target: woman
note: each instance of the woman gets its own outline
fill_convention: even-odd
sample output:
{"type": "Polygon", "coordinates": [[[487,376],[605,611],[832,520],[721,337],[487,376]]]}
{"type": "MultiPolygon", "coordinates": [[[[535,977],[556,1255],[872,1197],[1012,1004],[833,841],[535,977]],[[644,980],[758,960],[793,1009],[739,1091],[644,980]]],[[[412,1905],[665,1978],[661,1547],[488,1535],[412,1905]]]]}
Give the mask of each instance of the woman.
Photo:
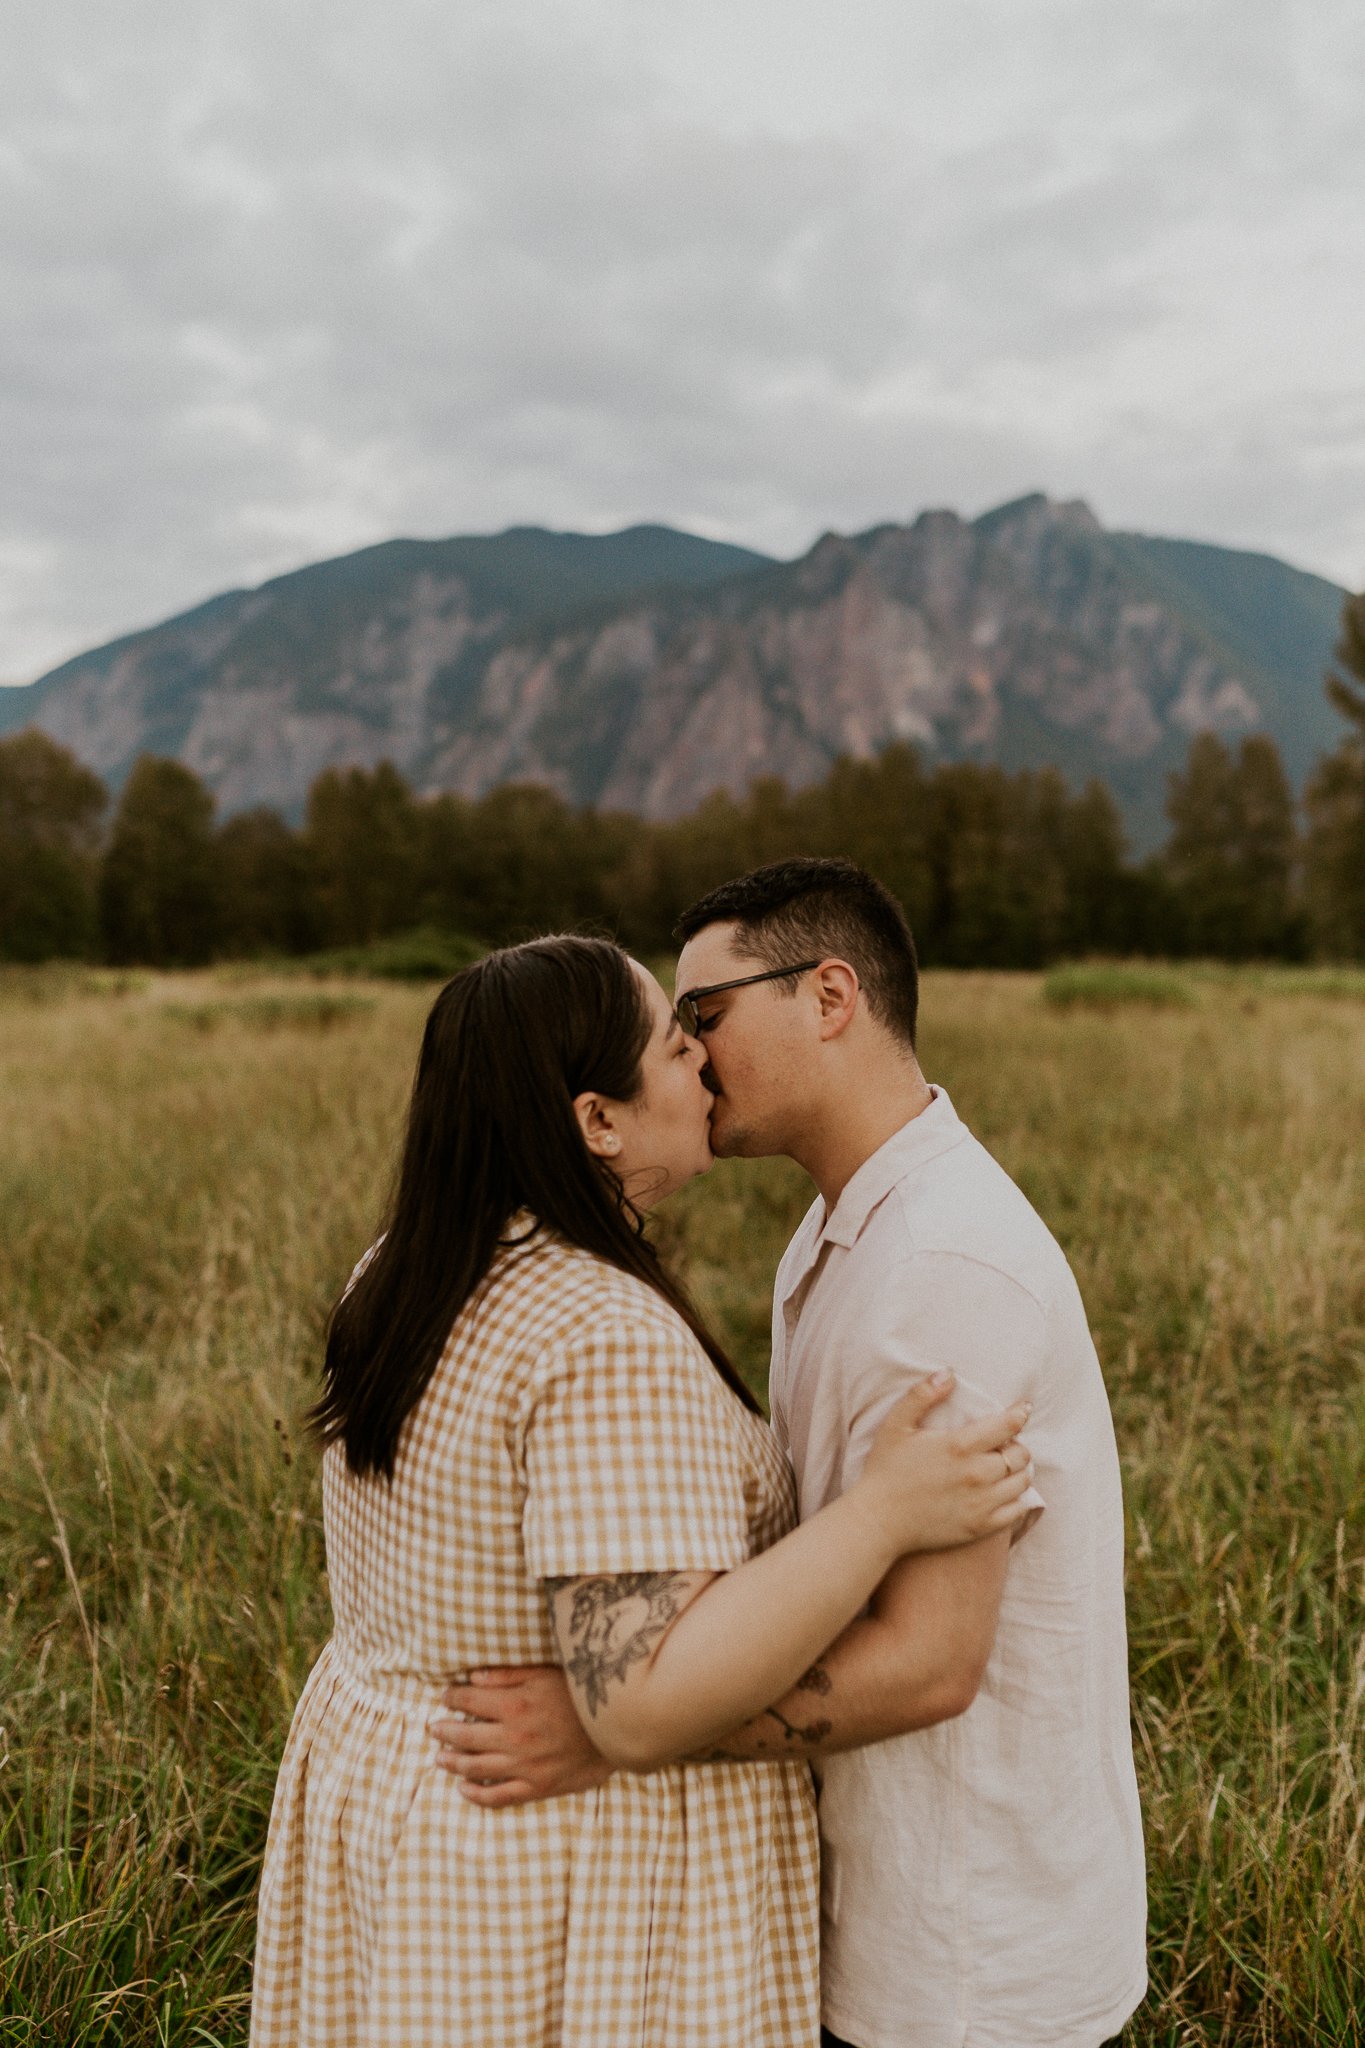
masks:
{"type": "Polygon", "coordinates": [[[803,1764],[677,1764],[782,1695],[859,1609],[896,1557],[1007,1527],[1026,1484],[1018,1412],[952,1435],[915,1429],[935,1395],[909,1395],[886,1423],[856,1488],[795,1531],[790,1476],[749,1393],[640,1232],[638,1214],[710,1165],[702,1048],[682,1033],[656,981],[607,941],[559,937],[497,952],[448,983],[427,1021],[389,1224],[333,1315],[320,1408],[328,1569],[336,1626],[299,1704],[279,1778],[262,1883],[252,2038],[256,2048],[423,2048],[804,2048],[818,2039],[816,1841],[811,1785],[803,1764]],[[437,1765],[425,1723],[452,1673],[486,1665],[562,1662],[592,1740],[623,1769],[592,1790],[503,1812],[471,1806],[437,1765]]]}

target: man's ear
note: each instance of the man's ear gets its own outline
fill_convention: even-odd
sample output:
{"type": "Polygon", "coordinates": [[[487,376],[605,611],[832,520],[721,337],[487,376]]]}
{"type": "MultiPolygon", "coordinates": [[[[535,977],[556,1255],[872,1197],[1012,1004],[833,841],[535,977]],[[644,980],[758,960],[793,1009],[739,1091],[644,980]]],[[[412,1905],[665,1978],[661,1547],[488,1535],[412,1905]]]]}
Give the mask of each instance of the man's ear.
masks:
{"type": "Polygon", "coordinates": [[[609,1160],[619,1153],[622,1142],[613,1122],[614,1103],[592,1092],[585,1092],[574,1099],[572,1106],[587,1148],[594,1156],[609,1160]]]}
{"type": "Polygon", "coordinates": [[[856,971],[848,962],[830,958],[822,963],[814,975],[820,1011],[819,1037],[826,1041],[836,1038],[846,1030],[855,1015],[860,986],[856,971]]]}

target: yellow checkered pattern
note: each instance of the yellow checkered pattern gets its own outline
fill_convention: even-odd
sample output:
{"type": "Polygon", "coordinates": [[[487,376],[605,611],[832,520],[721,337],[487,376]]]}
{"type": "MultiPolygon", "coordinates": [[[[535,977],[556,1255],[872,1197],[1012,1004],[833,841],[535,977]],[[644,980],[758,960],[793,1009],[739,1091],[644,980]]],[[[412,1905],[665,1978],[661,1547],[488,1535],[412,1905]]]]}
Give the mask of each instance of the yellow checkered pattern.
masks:
{"type": "Polygon", "coordinates": [[[335,1628],[297,1707],[277,1786],[260,1895],[252,2048],[810,2048],[818,2039],[818,1854],[812,1788],[803,1764],[675,1765],[641,1778],[619,1773],[597,1791],[496,1812],[470,1806],[436,1762],[425,1724],[450,1676],[486,1665],[557,1661],[539,1578],[600,1571],[731,1568],[784,1533],[795,1515],[790,1473],[768,1430],[729,1395],[686,1327],[648,1287],[542,1230],[521,1250],[504,1252],[457,1324],[429,1388],[404,1429],[393,1486],[354,1478],[335,1445],[323,1459],[324,1520],[335,1628]]]}

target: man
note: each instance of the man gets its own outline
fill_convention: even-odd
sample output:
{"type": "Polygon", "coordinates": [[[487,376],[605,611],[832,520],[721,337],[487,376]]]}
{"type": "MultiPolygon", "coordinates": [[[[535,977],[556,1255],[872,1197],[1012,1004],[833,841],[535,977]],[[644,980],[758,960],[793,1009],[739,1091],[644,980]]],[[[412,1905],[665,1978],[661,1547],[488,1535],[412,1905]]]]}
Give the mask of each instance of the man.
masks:
{"type": "MultiPolygon", "coordinates": [[[[792,1156],[819,1190],[778,1269],[773,1315],[772,1420],[793,1461],[803,1519],[851,1484],[882,1414],[910,1380],[947,1367],[957,1379],[943,1422],[1026,1397],[1039,1500],[1024,1538],[903,1560],[802,1686],[724,1744],[726,1755],[807,1754],[821,1782],[823,2000],[827,2042],[859,2048],[1096,2048],[1121,2028],[1145,1992],[1143,1851],[1129,1734],[1119,1473],[1107,1400],[1078,1291],[1061,1250],[1015,1186],[922,1076],[915,1053],[918,981],[913,942],[898,905],[872,878],[844,861],[780,862],[722,886],[683,915],[678,1013],[708,1048],[716,1154],[792,1156]]],[[[438,1724],[446,1764],[464,1776],[466,1795],[491,1805],[578,1788],[598,1767],[544,1674],[498,1674],[493,1684],[452,1689],[447,1700],[479,1720],[438,1724]]]]}

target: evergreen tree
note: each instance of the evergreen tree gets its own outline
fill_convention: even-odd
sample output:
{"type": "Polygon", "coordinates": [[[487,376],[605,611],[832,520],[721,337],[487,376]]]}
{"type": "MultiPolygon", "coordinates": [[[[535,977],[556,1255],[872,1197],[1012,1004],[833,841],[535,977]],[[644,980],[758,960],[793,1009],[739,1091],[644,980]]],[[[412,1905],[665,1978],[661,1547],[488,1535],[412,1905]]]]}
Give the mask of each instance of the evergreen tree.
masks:
{"type": "Polygon", "coordinates": [[[1274,957],[1299,951],[1296,892],[1299,845],[1293,793],[1276,743],[1267,735],[1257,735],[1243,739],[1236,768],[1234,797],[1236,824],[1234,871],[1240,892],[1239,951],[1243,957],[1274,957]]]}
{"type": "Polygon", "coordinates": [[[423,869],[422,825],[418,806],[406,781],[389,762],[381,762],[374,768],[328,769],[314,782],[308,796],[304,840],[317,925],[324,945],[365,944],[420,922],[419,892],[423,869]]]}
{"type": "Polygon", "coordinates": [[[474,802],[447,794],[422,804],[423,879],[420,899],[424,921],[496,944],[547,931],[587,927],[615,932],[627,943],[648,950],[660,945],[654,914],[656,830],[631,817],[571,809],[556,793],[540,785],[505,785],[474,802]]]}
{"type": "Polygon", "coordinates": [[[1349,730],[1339,746],[1319,764],[1306,793],[1305,893],[1314,948],[1323,957],[1365,959],[1365,592],[1347,599],[1337,657],[1341,672],[1329,675],[1326,688],[1333,703],[1348,721],[1349,730]]]}
{"type": "Polygon", "coordinates": [[[109,798],[102,782],[66,749],[32,727],[0,742],[0,958],[33,962],[54,957],[76,957],[90,952],[95,940],[95,853],[99,824],[109,798]]]}
{"type": "Polygon", "coordinates": [[[1184,773],[1172,775],[1166,811],[1173,827],[1163,858],[1180,919],[1183,950],[1233,960],[1275,955],[1294,950],[1297,942],[1294,890],[1298,847],[1292,794],[1277,747],[1267,735],[1252,735],[1243,741],[1236,758],[1217,735],[1205,731],[1193,739],[1184,773]]]}
{"type": "Polygon", "coordinates": [[[737,801],[726,791],[716,790],[689,817],[656,825],[633,822],[633,843],[613,877],[621,893],[622,930],[639,949],[666,951],[671,947],[674,922],[684,908],[724,880],[760,863],[751,857],[756,839],[750,830],[748,806],[737,801]]]}
{"type": "Polygon", "coordinates": [[[143,755],[135,764],[121,797],[101,869],[99,891],[100,922],[107,954],[114,961],[169,966],[199,965],[211,957],[218,940],[219,904],[214,845],[212,796],[191,770],[173,760],[143,755]]]}
{"type": "Polygon", "coordinates": [[[1015,775],[976,764],[944,764],[927,775],[913,747],[895,744],[874,760],[841,759],[823,782],[792,795],[773,778],[755,784],[742,803],[718,791],[688,819],[652,829],[636,827],[633,874],[648,880],[633,896],[635,925],[646,925],[662,948],[678,908],[718,882],[757,864],[794,854],[847,855],[877,875],[903,902],[925,961],[961,965],[1034,966],[1064,953],[1117,947],[1134,924],[1134,879],[1124,866],[1122,832],[1112,798],[1097,784],[1075,799],[1055,770],[1015,775]]]}
{"type": "Polygon", "coordinates": [[[1239,909],[1230,853],[1236,830],[1235,769],[1231,754],[1218,734],[1206,731],[1194,736],[1183,771],[1170,776],[1166,812],[1172,829],[1164,852],[1164,865],[1171,881],[1181,926],[1173,949],[1211,957],[1226,954],[1239,909]]]}
{"type": "Polygon", "coordinates": [[[1062,913],[1055,951],[1072,958],[1095,953],[1121,953],[1134,943],[1135,910],[1130,873],[1126,868],[1123,826],[1113,796],[1102,783],[1092,780],[1078,797],[1067,799],[1057,825],[1062,876],[1062,913]]]}
{"type": "Polygon", "coordinates": [[[421,847],[422,901],[424,921],[451,932],[487,938],[479,904],[480,863],[476,808],[470,801],[453,793],[442,793],[421,806],[421,847]]]}
{"type": "Polygon", "coordinates": [[[1042,955],[1036,912],[1040,876],[1028,872],[1021,791],[999,767],[959,763],[941,766],[929,782],[926,841],[932,893],[920,943],[925,960],[935,964],[1002,967],[1035,965],[1042,955]]]}
{"type": "Polygon", "coordinates": [[[1306,791],[1305,896],[1314,953],[1325,959],[1365,961],[1365,745],[1350,738],[1321,761],[1306,791]]]}
{"type": "MultiPolygon", "coordinates": [[[[546,932],[585,926],[616,928],[619,908],[607,886],[608,875],[619,863],[623,845],[621,827],[588,811],[575,813],[555,792],[537,784],[511,784],[492,790],[473,807],[470,835],[457,899],[470,907],[460,926],[497,943],[508,943],[546,932]]],[[[630,831],[648,830],[632,821],[630,831]]]]}
{"type": "Polygon", "coordinates": [[[1327,690],[1330,700],[1355,729],[1356,736],[1365,742],[1365,591],[1347,598],[1343,608],[1342,635],[1336,651],[1338,670],[1327,677],[1327,690]]]}
{"type": "Polygon", "coordinates": [[[317,920],[310,893],[310,879],[306,853],[299,835],[272,809],[260,807],[229,819],[217,833],[216,854],[220,899],[220,941],[223,951],[241,957],[270,953],[299,954],[317,943],[317,920]]]}
{"type": "Polygon", "coordinates": [[[847,856],[874,873],[900,901],[917,936],[929,914],[933,894],[927,839],[930,819],[929,783],[916,750],[906,743],[895,743],[872,761],[845,758],[837,762],[825,781],[795,799],[791,851],[847,856]]]}

